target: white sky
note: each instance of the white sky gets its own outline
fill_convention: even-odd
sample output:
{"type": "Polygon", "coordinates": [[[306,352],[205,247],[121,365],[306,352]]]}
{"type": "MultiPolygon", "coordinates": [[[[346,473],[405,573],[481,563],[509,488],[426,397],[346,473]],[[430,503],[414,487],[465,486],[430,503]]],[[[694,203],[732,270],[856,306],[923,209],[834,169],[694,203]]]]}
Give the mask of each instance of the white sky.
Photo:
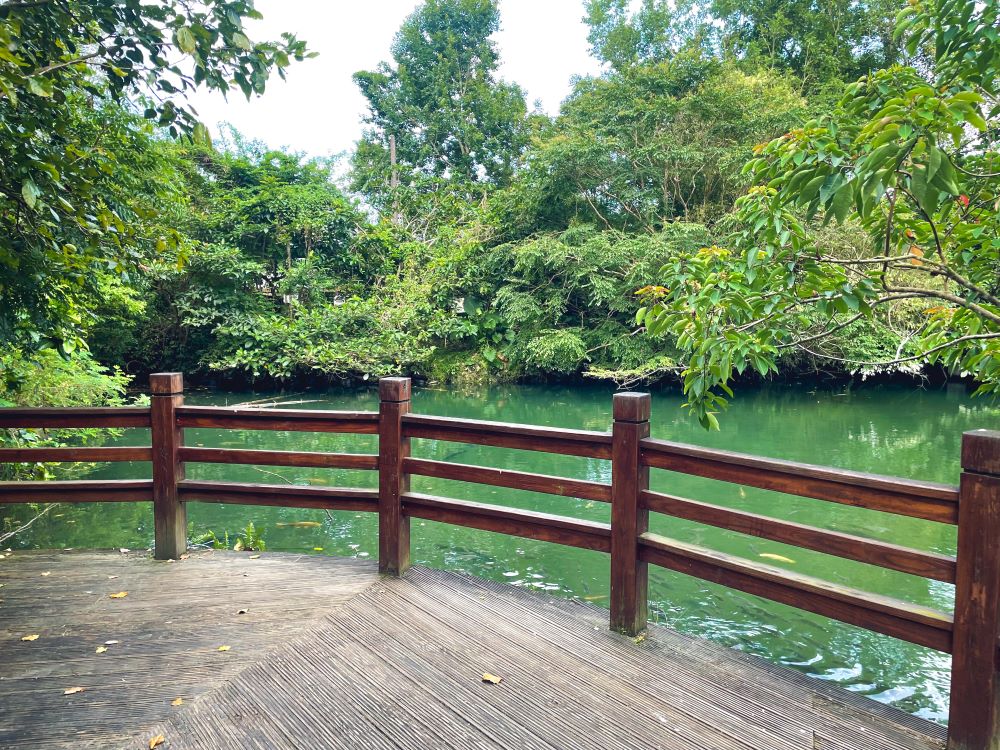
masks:
{"type": "MultiPolygon", "coordinates": [[[[361,135],[365,101],[352,81],[353,72],[372,69],[382,60],[391,60],[390,45],[402,21],[419,3],[415,0],[257,0],[256,6],[265,19],[248,26],[248,35],[254,40],[275,38],[286,30],[304,39],[320,56],[300,63],[293,63],[284,82],[273,76],[264,95],[247,102],[240,91],[231,92],[228,103],[221,94],[200,92],[191,99],[202,119],[216,135],[219,122],[230,122],[248,137],[261,140],[271,147],[285,147],[315,156],[336,154],[352,148],[361,135]]],[[[529,109],[540,99],[544,111],[554,115],[569,92],[571,76],[598,73],[600,64],[589,56],[582,0],[500,0],[501,30],[495,37],[501,57],[500,78],[520,84],[526,90],[529,109]]]]}

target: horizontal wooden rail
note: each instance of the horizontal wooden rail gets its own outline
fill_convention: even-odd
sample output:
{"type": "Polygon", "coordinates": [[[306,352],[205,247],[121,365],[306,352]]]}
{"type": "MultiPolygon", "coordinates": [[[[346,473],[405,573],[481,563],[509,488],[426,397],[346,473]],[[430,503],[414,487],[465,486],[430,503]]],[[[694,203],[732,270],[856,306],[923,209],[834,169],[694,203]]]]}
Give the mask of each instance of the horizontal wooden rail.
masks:
{"type": "Polygon", "coordinates": [[[11,504],[31,502],[57,502],[72,503],[95,502],[121,502],[152,501],[153,484],[151,480],[72,480],[70,481],[22,481],[0,482],[0,504],[11,504]]]}
{"type": "Polygon", "coordinates": [[[456,464],[440,461],[412,458],[406,458],[403,462],[404,471],[411,474],[530,491],[611,503],[611,485],[591,481],[570,479],[554,476],[463,464],[456,464]]]}
{"type": "Polygon", "coordinates": [[[476,444],[602,459],[611,459],[611,437],[609,433],[528,425],[502,423],[467,419],[408,414],[402,418],[404,437],[476,444]]]}
{"type": "Polygon", "coordinates": [[[378,418],[377,412],[273,409],[200,406],[181,406],[176,409],[178,426],[193,428],[217,428],[234,429],[373,434],[377,434],[378,418]]]}
{"type": "Polygon", "coordinates": [[[931,648],[950,653],[952,649],[952,618],[944,613],[898,600],[827,582],[817,578],[787,571],[646,532],[640,536],[639,555],[644,561],[699,578],[931,648]]]}
{"type": "Polygon", "coordinates": [[[410,516],[462,526],[604,552],[610,552],[610,525],[537,512],[406,492],[402,497],[404,511],[410,516]]]}
{"type": "Polygon", "coordinates": [[[150,427],[150,409],[146,407],[65,407],[63,408],[0,408],[0,428],[107,428],[150,427]]]}
{"type": "Polygon", "coordinates": [[[148,446],[140,447],[56,447],[34,448],[0,448],[0,463],[24,463],[39,462],[44,463],[67,462],[101,462],[152,461],[152,449],[148,446]]]}
{"type": "Polygon", "coordinates": [[[305,508],[378,512],[378,491],[366,489],[313,486],[280,485],[209,481],[182,480],[177,484],[180,500],[251,505],[305,508]]]}
{"type": "Polygon", "coordinates": [[[361,454],[291,451],[206,448],[195,447],[179,447],[178,452],[179,460],[187,462],[301,467],[320,468],[337,468],[373,470],[378,468],[378,456],[374,454],[361,454]]]}
{"type": "Polygon", "coordinates": [[[950,524],[956,524],[958,519],[958,488],[950,485],[901,479],[710,449],[648,438],[642,441],[641,461],[647,466],[790,494],[950,524]]]}
{"type": "Polygon", "coordinates": [[[954,583],[956,572],[956,557],[913,549],[873,539],[827,530],[738,510],[645,490],[641,495],[644,506],[649,510],[684,519],[779,542],[918,576],[954,583]]]}

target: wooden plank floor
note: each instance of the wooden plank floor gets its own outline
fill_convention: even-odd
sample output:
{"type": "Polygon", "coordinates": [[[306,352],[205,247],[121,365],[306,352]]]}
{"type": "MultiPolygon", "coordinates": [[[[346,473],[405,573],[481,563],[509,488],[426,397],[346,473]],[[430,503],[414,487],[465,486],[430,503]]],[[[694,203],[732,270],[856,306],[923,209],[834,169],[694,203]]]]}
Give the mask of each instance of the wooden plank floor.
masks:
{"type": "Polygon", "coordinates": [[[402,579],[379,580],[372,565],[344,559],[267,553],[255,561],[234,553],[200,555],[172,564],[107,554],[18,553],[0,563],[0,643],[0,747],[147,747],[151,737],[164,734],[168,750],[235,748],[582,748],[655,748],[713,750],[912,750],[944,747],[942,728],[754,657],[657,627],[640,644],[606,631],[607,611],[459,574],[415,568],[402,579]],[[122,642],[99,656],[93,647],[108,637],[122,642]],[[105,590],[130,590],[125,600],[108,600],[105,590]],[[498,686],[482,682],[483,671],[504,677],[498,686]],[[86,686],[85,692],[64,697],[63,688],[86,686]],[[36,642],[19,641],[28,631],[41,634],[36,642]],[[169,705],[179,695],[184,705],[169,705]]]}

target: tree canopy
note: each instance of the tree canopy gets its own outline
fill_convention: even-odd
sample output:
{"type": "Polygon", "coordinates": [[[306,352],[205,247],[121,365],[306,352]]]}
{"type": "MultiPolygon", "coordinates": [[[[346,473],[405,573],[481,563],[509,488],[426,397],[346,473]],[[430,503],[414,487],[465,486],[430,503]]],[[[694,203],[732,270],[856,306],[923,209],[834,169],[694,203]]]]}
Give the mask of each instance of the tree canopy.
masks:
{"type": "Polygon", "coordinates": [[[306,57],[305,44],[288,34],[279,42],[252,42],[244,33],[243,20],[259,16],[247,0],[214,0],[195,6],[176,0],[154,3],[132,0],[109,3],[96,0],[0,1],[0,234],[0,289],[6,303],[0,311],[0,342],[30,347],[53,346],[68,352],[83,342],[103,275],[115,274],[127,281],[146,257],[179,243],[177,232],[157,221],[158,208],[169,202],[171,172],[160,170],[158,127],[174,138],[184,135],[204,143],[208,132],[185,103],[184,94],[200,86],[225,92],[236,86],[247,95],[262,91],[271,70],[283,75],[291,60],[306,57]]]}

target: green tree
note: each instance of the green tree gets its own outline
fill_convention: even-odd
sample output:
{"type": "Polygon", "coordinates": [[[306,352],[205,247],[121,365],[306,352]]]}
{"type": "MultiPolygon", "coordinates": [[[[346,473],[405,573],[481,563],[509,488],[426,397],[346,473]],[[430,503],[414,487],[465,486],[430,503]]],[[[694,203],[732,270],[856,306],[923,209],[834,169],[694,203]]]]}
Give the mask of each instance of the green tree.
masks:
{"type": "Polygon", "coordinates": [[[331,160],[270,149],[258,142],[248,141],[231,128],[222,148],[182,147],[191,202],[186,230],[194,239],[209,243],[221,243],[237,248],[248,258],[256,259],[268,266],[272,280],[276,279],[281,268],[290,269],[294,260],[308,258],[344,273],[358,272],[364,260],[352,254],[351,243],[354,232],[364,221],[354,205],[333,183],[333,164],[331,160]]]}
{"type": "Polygon", "coordinates": [[[750,74],[702,55],[699,50],[687,50],[665,62],[646,64],[579,81],[556,122],[539,133],[513,186],[491,200],[499,216],[496,223],[509,237],[541,230],[562,230],[575,220],[609,229],[651,232],[675,220],[710,221],[724,213],[748,181],[738,173],[756,143],[787,130],[804,109],[805,103],[785,78],[769,73],[750,74]]]}
{"type": "Polygon", "coordinates": [[[745,61],[751,65],[789,70],[802,80],[805,89],[814,90],[829,81],[846,81],[896,62],[901,50],[893,37],[894,17],[901,4],[895,0],[825,0],[819,4],[811,0],[715,0],[707,5],[688,0],[682,3],[678,16],[701,17],[701,22],[695,25],[699,37],[723,53],[745,61]]]}
{"type": "Polygon", "coordinates": [[[490,36],[499,29],[499,14],[494,0],[428,0],[404,21],[392,47],[393,64],[383,62],[375,70],[355,73],[355,80],[368,102],[367,131],[353,157],[352,186],[385,213],[404,211],[417,194],[453,189],[465,196],[481,195],[486,186],[506,184],[527,138],[526,110],[523,91],[516,85],[496,80],[499,56],[490,36]],[[397,169],[392,170],[390,138],[395,142],[397,169]]]}
{"type": "Polygon", "coordinates": [[[705,426],[717,426],[716,412],[735,372],[751,365],[763,374],[776,370],[775,355],[789,347],[815,351],[816,342],[889,308],[908,307],[916,320],[906,338],[908,349],[880,366],[914,362],[945,365],[951,372],[972,374],[981,381],[978,393],[1000,393],[1000,106],[998,96],[1000,7],[969,0],[962,2],[914,2],[900,13],[898,32],[912,54],[928,43],[934,47],[934,64],[929,69],[899,66],[882,69],[848,86],[837,110],[763,145],[745,168],[757,184],[738,203],[733,249],[709,247],[664,268],[662,286],[649,290],[650,304],[638,314],[652,332],[672,331],[688,357],[685,386],[691,405],[705,426]],[[817,220],[859,223],[870,240],[850,254],[832,254],[815,228],[817,220]]]}
{"type": "Polygon", "coordinates": [[[672,27],[673,17],[670,3],[665,0],[642,0],[641,5],[633,12],[633,4],[627,0],[587,0],[584,20],[590,28],[588,36],[592,54],[599,60],[617,71],[624,71],[639,64],[662,62],[671,57],[678,41],[674,36],[672,27]]]}
{"type": "Polygon", "coordinates": [[[157,154],[147,126],[117,106],[144,111],[145,120],[175,136],[186,134],[204,142],[208,133],[185,104],[184,95],[199,86],[225,92],[235,85],[248,95],[261,92],[272,68],[282,74],[290,60],[306,56],[304,44],[287,34],[281,42],[251,42],[243,28],[244,19],[259,17],[249,0],[215,0],[195,5],[179,0],[150,3],[139,0],[40,0],[36,2],[0,1],[0,235],[0,296],[0,342],[33,348],[54,345],[67,352],[82,342],[89,320],[96,280],[105,273],[130,274],[152,253],[178,244],[178,236],[168,231],[150,233],[150,218],[169,186],[168,178],[160,188],[147,180],[154,174],[148,160],[157,154]]]}

